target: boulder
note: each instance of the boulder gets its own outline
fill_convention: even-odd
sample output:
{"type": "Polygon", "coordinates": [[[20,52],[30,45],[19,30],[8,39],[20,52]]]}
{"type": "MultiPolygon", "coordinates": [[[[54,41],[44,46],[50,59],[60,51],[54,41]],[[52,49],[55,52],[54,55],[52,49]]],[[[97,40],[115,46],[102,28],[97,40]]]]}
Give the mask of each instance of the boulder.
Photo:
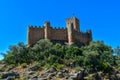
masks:
{"type": "Polygon", "coordinates": [[[0,64],[0,72],[4,72],[5,70],[5,64],[0,64]]]}
{"type": "Polygon", "coordinates": [[[118,74],[120,73],[116,74],[116,78],[119,80],[120,80],[120,74],[118,74]]]}
{"type": "Polygon", "coordinates": [[[7,77],[7,80],[15,80],[15,77],[7,77]]]}
{"type": "Polygon", "coordinates": [[[70,62],[69,65],[71,67],[75,67],[75,63],[74,62],[70,62]]]}
{"type": "Polygon", "coordinates": [[[64,68],[63,67],[60,71],[63,73],[68,73],[70,71],[68,69],[64,68]]]}
{"type": "Polygon", "coordinates": [[[50,68],[49,71],[51,73],[55,73],[53,72],[58,71],[54,68],[50,68]]]}
{"type": "Polygon", "coordinates": [[[30,77],[29,80],[38,80],[38,75],[34,75],[30,77]]]}
{"type": "Polygon", "coordinates": [[[35,66],[31,66],[29,70],[32,71],[42,70],[41,69],[39,65],[33,65],[35,66]]]}
{"type": "Polygon", "coordinates": [[[49,73],[48,75],[48,79],[52,79],[55,75],[55,73],[49,73]]]}
{"type": "Polygon", "coordinates": [[[10,77],[20,78],[20,75],[19,74],[14,72],[12,72],[8,73],[2,74],[1,78],[4,79],[6,79],[10,77]]]}
{"type": "Polygon", "coordinates": [[[71,73],[69,79],[74,80],[83,80],[84,76],[84,71],[80,71],[76,73],[71,73]]]}
{"type": "Polygon", "coordinates": [[[38,78],[38,80],[47,80],[47,78],[38,78]]]}
{"type": "Polygon", "coordinates": [[[58,78],[63,78],[64,76],[62,72],[58,72],[57,75],[58,78]]]}
{"type": "Polygon", "coordinates": [[[7,69],[7,71],[9,71],[13,69],[15,67],[13,66],[8,66],[7,69]]]}
{"type": "Polygon", "coordinates": [[[74,73],[70,75],[69,80],[77,80],[77,73],[74,73]]]}
{"type": "Polygon", "coordinates": [[[34,71],[29,71],[25,72],[25,75],[31,75],[35,73],[34,71]]]}

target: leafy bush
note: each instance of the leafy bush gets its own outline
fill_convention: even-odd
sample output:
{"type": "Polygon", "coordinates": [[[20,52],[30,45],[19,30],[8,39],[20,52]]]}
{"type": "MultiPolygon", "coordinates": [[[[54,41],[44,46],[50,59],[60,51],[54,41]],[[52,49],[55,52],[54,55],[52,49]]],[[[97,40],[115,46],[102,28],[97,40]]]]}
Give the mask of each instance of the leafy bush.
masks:
{"type": "Polygon", "coordinates": [[[94,74],[90,74],[87,76],[87,80],[95,80],[94,76],[92,75],[94,74]]]}
{"type": "Polygon", "coordinates": [[[55,63],[50,67],[57,69],[61,69],[65,66],[64,65],[56,63],[55,63]]]}
{"type": "MultiPolygon", "coordinates": [[[[88,46],[84,46],[80,48],[79,47],[71,46],[64,46],[60,44],[55,44],[55,45],[48,40],[43,40],[43,39],[39,41],[32,47],[27,47],[22,43],[18,43],[18,45],[16,45],[10,46],[10,47],[7,53],[4,57],[4,60],[8,65],[13,64],[15,65],[22,64],[21,66],[26,67],[26,65],[32,63],[36,62],[40,63],[39,67],[55,67],[56,69],[60,69],[65,66],[62,65],[69,65],[69,63],[76,63],[74,64],[83,68],[85,68],[89,71],[100,71],[109,72],[110,68],[114,61],[113,58],[112,51],[111,47],[104,44],[103,42],[99,41],[95,42],[91,42],[88,46]]],[[[118,61],[117,61],[118,63],[120,62],[118,61]]]]}
{"type": "Polygon", "coordinates": [[[17,65],[13,64],[10,64],[10,67],[15,67],[17,65]]]}
{"type": "Polygon", "coordinates": [[[0,74],[0,80],[2,78],[2,74],[0,74]]]}
{"type": "Polygon", "coordinates": [[[27,67],[27,63],[22,63],[21,66],[22,68],[26,68],[27,67]]]}
{"type": "Polygon", "coordinates": [[[120,71],[120,66],[116,69],[119,71],[120,71]]]}
{"type": "Polygon", "coordinates": [[[0,66],[0,72],[4,71],[3,70],[0,66]]]}
{"type": "Polygon", "coordinates": [[[103,72],[107,73],[111,71],[112,68],[111,67],[109,63],[107,62],[101,62],[101,63],[100,67],[101,65],[101,70],[103,70],[103,72]]]}

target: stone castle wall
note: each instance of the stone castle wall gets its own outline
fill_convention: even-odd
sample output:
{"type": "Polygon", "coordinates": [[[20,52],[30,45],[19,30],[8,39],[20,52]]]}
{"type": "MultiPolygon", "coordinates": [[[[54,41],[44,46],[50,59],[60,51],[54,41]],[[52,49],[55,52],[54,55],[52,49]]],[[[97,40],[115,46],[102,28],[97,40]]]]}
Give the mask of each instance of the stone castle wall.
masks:
{"type": "Polygon", "coordinates": [[[37,27],[29,26],[28,29],[28,41],[27,45],[30,46],[36,43],[38,40],[43,39],[48,39],[52,41],[62,41],[62,43],[65,43],[69,45],[76,43],[81,43],[85,45],[88,45],[89,43],[92,39],[92,34],[91,30],[87,30],[86,32],[82,32],[80,31],[79,20],[75,17],[71,18],[70,18],[66,20],[66,29],[61,29],[59,28],[55,29],[57,28],[52,28],[49,22],[45,22],[45,23],[43,27],[37,27]]]}
{"type": "Polygon", "coordinates": [[[67,29],[51,29],[51,40],[67,40],[67,29]]]}
{"type": "Polygon", "coordinates": [[[32,45],[33,44],[37,42],[35,41],[37,41],[44,38],[44,28],[37,27],[29,26],[28,29],[28,45],[32,45]]]}
{"type": "MultiPolygon", "coordinates": [[[[30,45],[36,43],[36,41],[41,40],[39,39],[44,39],[45,37],[45,26],[41,28],[42,27],[33,26],[29,26],[28,29],[28,45],[30,45]]],[[[60,41],[64,40],[62,41],[67,41],[67,29],[53,28],[50,27],[49,30],[49,40],[62,40],[60,41]]]]}
{"type": "Polygon", "coordinates": [[[88,45],[89,43],[92,39],[91,37],[92,37],[90,32],[89,34],[86,30],[86,32],[82,32],[74,31],[75,38],[74,36],[75,40],[75,42],[83,42],[85,44],[83,45],[88,45]]]}

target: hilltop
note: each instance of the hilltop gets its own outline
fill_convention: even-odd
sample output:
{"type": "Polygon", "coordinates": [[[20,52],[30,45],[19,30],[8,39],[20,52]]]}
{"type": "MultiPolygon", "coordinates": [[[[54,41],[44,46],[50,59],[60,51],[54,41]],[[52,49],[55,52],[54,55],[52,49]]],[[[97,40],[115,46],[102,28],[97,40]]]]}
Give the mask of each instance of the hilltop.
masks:
{"type": "Polygon", "coordinates": [[[5,79],[8,78],[8,80],[27,80],[69,80],[67,79],[72,80],[106,80],[108,79],[113,80],[119,80],[120,78],[120,74],[119,70],[120,70],[119,64],[120,60],[119,56],[113,56],[113,51],[111,47],[107,45],[105,45],[102,41],[92,42],[87,46],[84,46],[80,48],[74,45],[75,46],[69,46],[58,44],[59,43],[54,44],[52,43],[48,40],[40,40],[32,47],[27,47],[22,43],[18,43],[18,45],[14,45],[9,47],[9,50],[7,54],[5,55],[4,56],[4,60],[0,62],[0,73],[1,79],[5,79]]]}

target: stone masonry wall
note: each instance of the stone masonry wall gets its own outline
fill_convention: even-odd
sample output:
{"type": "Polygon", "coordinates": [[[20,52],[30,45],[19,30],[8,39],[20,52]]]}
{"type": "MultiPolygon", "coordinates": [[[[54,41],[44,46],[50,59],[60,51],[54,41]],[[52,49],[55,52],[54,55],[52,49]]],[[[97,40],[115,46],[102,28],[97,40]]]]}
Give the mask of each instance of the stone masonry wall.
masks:
{"type": "Polygon", "coordinates": [[[28,46],[32,45],[33,44],[37,42],[35,41],[37,41],[44,38],[44,28],[37,28],[39,27],[35,28],[37,27],[30,27],[32,26],[28,27],[28,46]]]}
{"type": "Polygon", "coordinates": [[[83,32],[79,32],[75,31],[74,34],[75,32],[75,42],[80,42],[85,44],[83,45],[87,45],[88,40],[89,40],[87,36],[87,35],[86,31],[85,33],[83,32]]]}
{"type": "Polygon", "coordinates": [[[51,40],[67,40],[68,39],[67,36],[67,29],[51,29],[51,40]]]}
{"type": "Polygon", "coordinates": [[[71,45],[75,43],[77,43],[78,45],[79,42],[83,44],[84,45],[88,45],[91,40],[92,42],[92,34],[91,30],[87,30],[86,32],[81,32],[79,26],[80,28],[79,24],[79,20],[77,18],[73,17],[74,18],[68,18],[66,21],[66,29],[54,28],[51,27],[50,22],[45,22],[44,26],[41,28],[42,27],[37,27],[29,26],[28,29],[28,41],[27,45],[30,46],[36,43],[38,40],[43,39],[48,39],[52,41],[62,41],[64,44],[64,42],[69,45],[71,45]]]}

